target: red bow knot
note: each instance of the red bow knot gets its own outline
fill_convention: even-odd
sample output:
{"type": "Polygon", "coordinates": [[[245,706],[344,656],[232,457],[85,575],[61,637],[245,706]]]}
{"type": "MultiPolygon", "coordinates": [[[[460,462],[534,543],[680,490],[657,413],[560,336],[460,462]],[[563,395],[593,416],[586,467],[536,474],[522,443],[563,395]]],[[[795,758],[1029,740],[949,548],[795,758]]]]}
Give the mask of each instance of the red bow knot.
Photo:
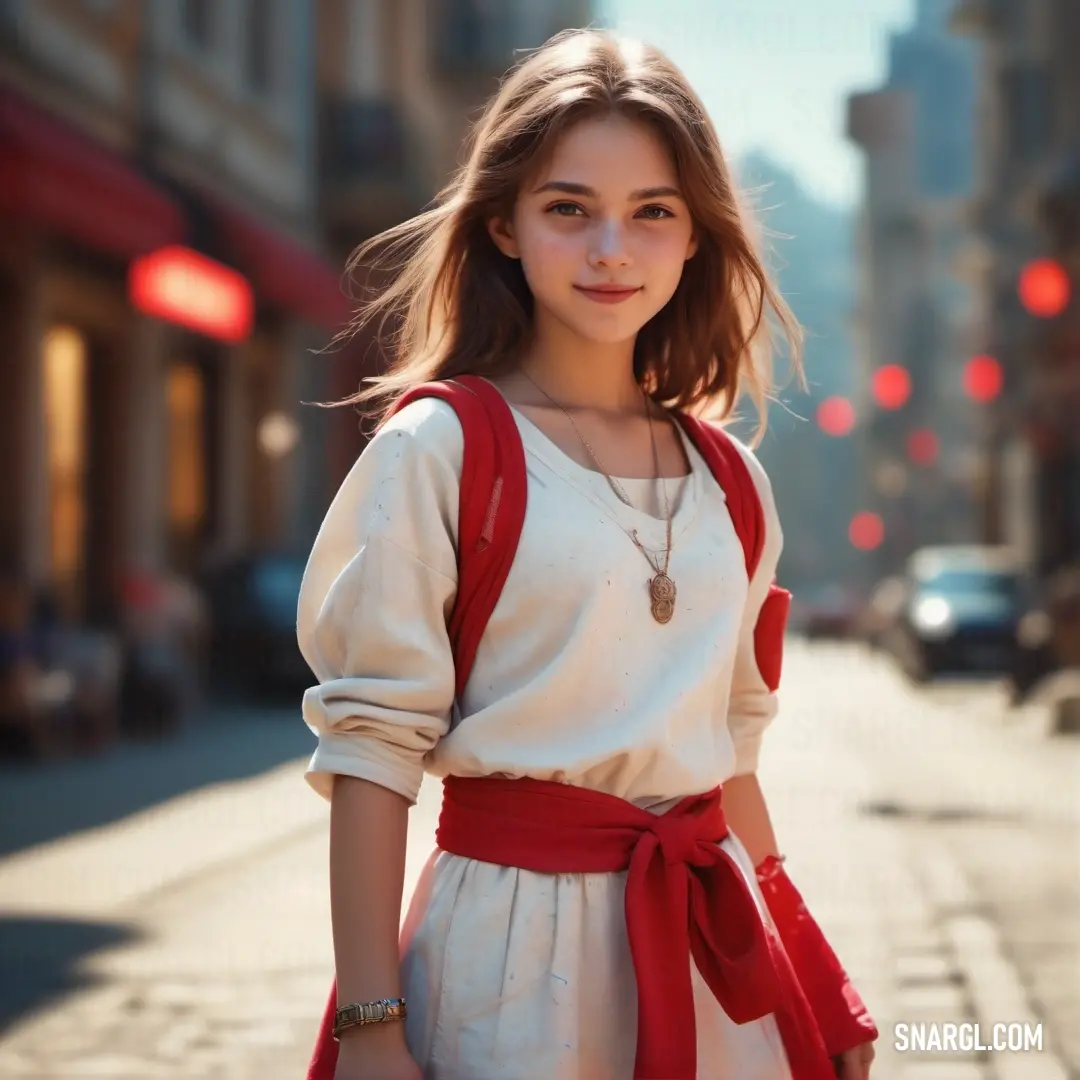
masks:
{"type": "MultiPolygon", "coordinates": [[[[739,865],[719,844],[728,834],[719,789],[684,799],[663,815],[656,815],[614,796],[554,782],[520,779],[447,777],[437,839],[440,849],[468,858],[543,873],[627,872],[625,902],[627,932],[637,986],[637,1046],[634,1080],[696,1080],[696,1018],[690,957],[719,1005],[735,1023],[747,1023],[774,1012],[794,1080],[835,1080],[835,1073],[789,961],[775,934],[765,928],[755,897],[739,865]]],[[[332,990],[307,1080],[332,1080],[338,1052],[331,1035],[337,991],[332,990]]]]}
{"type": "Polygon", "coordinates": [[[719,843],[728,835],[719,789],[683,800],[661,816],[604,793],[541,781],[449,778],[444,782],[444,802],[437,840],[441,849],[472,858],[542,872],[582,872],[627,871],[625,906],[628,938],[639,992],[636,1080],[693,1080],[696,1075],[696,1022],[689,957],[726,1013],[738,1024],[760,1018],[779,1007],[781,994],[766,930],[743,873],[719,843]]]}
{"type": "Polygon", "coordinates": [[[639,850],[653,840],[657,843],[667,866],[679,864],[702,868],[709,864],[712,844],[701,837],[701,823],[689,815],[681,817],[656,816],[654,821],[649,823],[648,827],[637,846],[639,850]]]}

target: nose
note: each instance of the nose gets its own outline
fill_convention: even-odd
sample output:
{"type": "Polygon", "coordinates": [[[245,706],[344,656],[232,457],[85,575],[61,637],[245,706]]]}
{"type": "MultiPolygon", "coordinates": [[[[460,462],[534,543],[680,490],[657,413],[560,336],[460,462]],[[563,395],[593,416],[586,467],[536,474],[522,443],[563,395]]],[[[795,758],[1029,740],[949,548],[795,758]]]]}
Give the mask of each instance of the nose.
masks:
{"type": "Polygon", "coordinates": [[[621,222],[616,219],[600,221],[595,229],[589,257],[590,264],[595,267],[622,267],[628,265],[630,261],[625,232],[621,222]]]}

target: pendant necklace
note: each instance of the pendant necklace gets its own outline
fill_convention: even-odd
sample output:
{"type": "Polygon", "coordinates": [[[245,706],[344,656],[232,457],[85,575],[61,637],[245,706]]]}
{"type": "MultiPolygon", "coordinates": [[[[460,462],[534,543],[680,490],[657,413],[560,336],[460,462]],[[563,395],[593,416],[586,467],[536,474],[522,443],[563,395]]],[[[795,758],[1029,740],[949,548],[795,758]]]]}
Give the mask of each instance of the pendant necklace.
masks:
{"type": "MultiPolygon", "coordinates": [[[[642,389],[652,447],[655,473],[662,489],[666,532],[666,541],[662,564],[659,558],[654,558],[641,543],[636,528],[627,534],[654,571],[654,575],[648,582],[653,617],[660,624],[667,624],[673,618],[677,590],[673,580],[668,573],[672,548],[672,514],[659,457],[652,416],[647,397],[642,389]]],[[[598,470],[605,478],[617,497],[628,507],[635,508],[622,486],[606,469],[568,411],[522,369],[519,369],[526,379],[558,409],[564,414],[598,470]]]]}

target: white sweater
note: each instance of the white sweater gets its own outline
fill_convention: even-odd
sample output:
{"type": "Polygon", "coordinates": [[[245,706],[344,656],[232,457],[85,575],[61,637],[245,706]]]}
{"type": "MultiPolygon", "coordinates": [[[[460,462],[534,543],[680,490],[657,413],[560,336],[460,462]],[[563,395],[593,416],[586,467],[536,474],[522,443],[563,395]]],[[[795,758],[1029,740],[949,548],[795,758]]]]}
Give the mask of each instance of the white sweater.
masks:
{"type": "MultiPolygon", "coordinates": [[[[692,468],[678,495],[669,572],[679,590],[673,620],[662,626],[651,615],[647,583],[653,572],[627,534],[635,528],[647,549],[663,552],[665,523],[618,500],[603,476],[574,462],[521,414],[514,412],[526,451],[528,502],[522,538],[509,576],[481,643],[462,701],[455,706],[453,662],[446,627],[456,590],[456,538],[463,437],[456,415],[446,403],[428,398],[407,406],[378,432],[345,480],[322,525],[307,567],[298,612],[299,645],[320,682],[304,696],[303,717],[319,739],[307,776],[316,790],[328,797],[333,773],[374,781],[414,801],[424,774],[525,776],[589,786],[654,809],[756,768],[762,733],[776,712],[776,701],[761,679],[753,654],[753,627],[775,572],[783,541],[769,481],[751,451],[741,448],[763,502],[768,533],[763,556],[749,589],[742,550],[720,490],[693,445],[682,436],[692,468]]],[[[637,506],[650,504],[654,480],[620,480],[637,506]]],[[[680,482],[668,481],[669,495],[675,496],[680,482]]]]}

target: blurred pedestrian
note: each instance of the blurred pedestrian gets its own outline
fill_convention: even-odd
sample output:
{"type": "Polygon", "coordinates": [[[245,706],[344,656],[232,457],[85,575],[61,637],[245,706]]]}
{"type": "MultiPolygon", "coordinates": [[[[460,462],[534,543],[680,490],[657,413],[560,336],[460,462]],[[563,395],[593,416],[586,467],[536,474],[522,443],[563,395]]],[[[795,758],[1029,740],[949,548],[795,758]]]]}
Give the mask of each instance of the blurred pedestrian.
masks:
{"type": "Polygon", "coordinates": [[[477,126],[467,163],[436,207],[365,245],[355,261],[386,260],[398,274],[360,317],[401,316],[391,373],[351,401],[382,404],[384,422],[342,486],[315,541],[299,603],[298,640],[320,683],[304,696],[304,718],[320,738],[307,777],[331,803],[331,892],[337,978],[308,1076],[325,1079],[672,1080],[853,1080],[867,1076],[875,1025],[785,872],[755,772],[762,733],[775,713],[787,595],[773,584],[782,541],[770,484],[751,451],[690,412],[710,404],[724,416],[743,387],[762,405],[770,390],[768,326],[784,328],[797,356],[799,330],[760,262],[711,121],[678,70],[658,51],[594,31],[562,34],[513,70],[477,126]],[[446,779],[438,839],[398,939],[407,820],[424,772],[446,779]]]}
{"type": "Polygon", "coordinates": [[[36,602],[33,589],[17,573],[0,571],[0,755],[9,750],[21,756],[44,758],[59,756],[71,742],[73,724],[72,707],[72,683],[66,672],[57,668],[53,645],[54,625],[43,621],[36,602]]]}

